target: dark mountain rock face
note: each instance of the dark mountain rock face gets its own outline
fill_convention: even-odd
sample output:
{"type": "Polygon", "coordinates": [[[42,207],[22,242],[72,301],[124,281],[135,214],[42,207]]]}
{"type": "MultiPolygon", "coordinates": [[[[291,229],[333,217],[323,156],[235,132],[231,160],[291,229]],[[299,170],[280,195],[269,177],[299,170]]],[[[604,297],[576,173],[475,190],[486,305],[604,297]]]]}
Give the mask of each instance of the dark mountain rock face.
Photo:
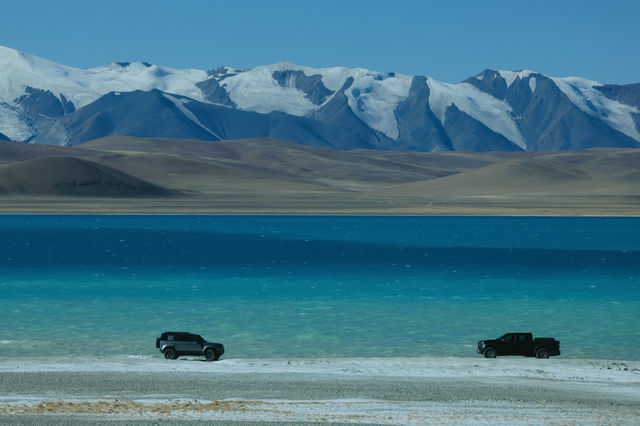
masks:
{"type": "Polygon", "coordinates": [[[399,125],[399,139],[405,141],[404,148],[408,150],[447,151],[455,149],[451,140],[447,134],[442,124],[429,108],[428,100],[429,96],[429,88],[426,82],[426,77],[418,76],[413,78],[409,96],[405,101],[398,105],[397,110],[397,114],[399,125]],[[429,149],[419,149],[425,147],[429,149]]]}
{"type": "Polygon", "coordinates": [[[212,78],[198,83],[197,86],[201,89],[205,99],[210,102],[218,104],[226,105],[234,108],[236,107],[235,103],[230,99],[229,95],[225,89],[219,85],[219,80],[212,78]]]}
{"type": "Polygon", "coordinates": [[[507,91],[507,84],[504,78],[500,75],[498,71],[492,70],[485,70],[477,77],[468,78],[465,82],[474,86],[482,91],[490,94],[499,99],[504,99],[507,91]]]}
{"type": "Polygon", "coordinates": [[[306,76],[301,70],[286,70],[284,71],[274,71],[272,75],[273,78],[281,87],[292,86],[304,92],[309,100],[316,105],[321,105],[332,92],[323,85],[322,80],[322,76],[318,74],[310,76],[306,76]]]}
{"type": "Polygon", "coordinates": [[[596,86],[595,88],[605,94],[608,98],[613,99],[631,106],[640,107],[640,82],[635,84],[621,85],[612,85],[596,86]]]}
{"type": "Polygon", "coordinates": [[[462,112],[454,105],[446,109],[445,131],[450,138],[452,143],[453,150],[466,151],[522,151],[519,147],[507,139],[503,136],[493,132],[481,123],[468,115],[462,112]],[[478,149],[479,145],[473,142],[478,140],[483,140],[482,148],[478,149]]]}
{"type": "MultiPolygon", "coordinates": [[[[620,102],[640,109],[640,83],[635,84],[621,85],[612,85],[596,86],[595,88],[605,94],[608,98],[616,100],[620,102]]],[[[640,133],[640,112],[631,114],[636,128],[640,133]]]]}
{"type": "Polygon", "coordinates": [[[63,117],[54,128],[47,133],[39,136],[38,141],[45,142],[56,137],[55,133],[60,131],[60,127],[70,142],[66,145],[73,145],[101,137],[112,135],[124,135],[142,137],[175,138],[188,138],[204,140],[220,140],[215,135],[195,123],[183,114],[170,99],[157,89],[148,92],[140,91],[121,93],[112,92],[105,95],[94,102],[74,112],[63,117]]]}
{"type": "Polygon", "coordinates": [[[330,147],[337,149],[352,149],[356,148],[377,149],[393,149],[394,141],[367,126],[361,119],[356,116],[349,106],[347,97],[344,92],[353,85],[353,78],[348,78],[341,88],[338,90],[332,98],[311,116],[311,118],[324,124],[327,139],[330,147]]]}
{"type": "Polygon", "coordinates": [[[26,113],[35,115],[40,114],[50,118],[60,117],[74,110],[73,105],[70,103],[63,97],[64,102],[58,99],[51,91],[38,89],[31,87],[25,87],[25,94],[15,100],[15,101],[26,113]]]}

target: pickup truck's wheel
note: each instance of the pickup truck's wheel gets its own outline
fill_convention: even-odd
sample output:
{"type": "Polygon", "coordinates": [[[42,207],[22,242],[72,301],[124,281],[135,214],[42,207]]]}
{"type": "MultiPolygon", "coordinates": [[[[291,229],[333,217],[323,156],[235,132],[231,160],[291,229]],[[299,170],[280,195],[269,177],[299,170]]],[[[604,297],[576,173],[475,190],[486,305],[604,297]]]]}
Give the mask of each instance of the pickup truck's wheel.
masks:
{"type": "Polygon", "coordinates": [[[541,348],[537,350],[535,354],[536,358],[544,359],[549,358],[549,353],[547,349],[545,348],[541,348]]]}
{"type": "Polygon", "coordinates": [[[496,358],[497,354],[496,350],[493,348],[486,348],[484,352],[484,357],[487,358],[496,358]]]}
{"type": "Polygon", "coordinates": [[[163,351],[163,353],[165,358],[168,359],[172,360],[177,358],[177,355],[174,349],[170,348],[168,348],[163,351]]]}

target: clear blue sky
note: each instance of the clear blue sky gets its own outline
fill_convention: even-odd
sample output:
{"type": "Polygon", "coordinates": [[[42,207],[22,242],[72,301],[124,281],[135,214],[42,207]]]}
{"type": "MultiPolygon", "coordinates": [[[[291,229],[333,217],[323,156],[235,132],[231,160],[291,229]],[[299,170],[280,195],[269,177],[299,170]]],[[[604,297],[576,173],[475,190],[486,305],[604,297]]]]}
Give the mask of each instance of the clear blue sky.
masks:
{"type": "Polygon", "coordinates": [[[608,83],[640,82],[640,0],[589,1],[503,0],[473,1],[351,0],[279,0],[171,1],[113,0],[101,2],[90,0],[50,1],[0,0],[0,44],[72,66],[91,67],[115,61],[141,60],[172,67],[209,69],[222,65],[245,68],[286,60],[301,65],[321,67],[342,65],[411,74],[424,74],[448,82],[457,82],[488,68],[511,69],[530,69],[558,77],[576,75],[608,83]]]}

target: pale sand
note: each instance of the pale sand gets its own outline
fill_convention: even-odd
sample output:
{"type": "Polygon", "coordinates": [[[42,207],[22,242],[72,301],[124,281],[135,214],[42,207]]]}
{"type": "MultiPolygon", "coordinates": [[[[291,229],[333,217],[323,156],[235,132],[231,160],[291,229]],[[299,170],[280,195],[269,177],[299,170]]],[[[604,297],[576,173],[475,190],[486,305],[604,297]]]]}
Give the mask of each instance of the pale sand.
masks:
{"type": "Polygon", "coordinates": [[[59,359],[0,359],[0,423],[33,424],[70,424],[116,422],[133,423],[233,422],[312,423],[417,424],[434,423],[467,424],[489,422],[501,424],[557,423],[564,424],[636,424],[640,423],[640,361],[504,358],[489,360],[480,358],[244,359],[230,359],[209,363],[196,358],[167,361],[159,357],[71,358],[59,359]]]}

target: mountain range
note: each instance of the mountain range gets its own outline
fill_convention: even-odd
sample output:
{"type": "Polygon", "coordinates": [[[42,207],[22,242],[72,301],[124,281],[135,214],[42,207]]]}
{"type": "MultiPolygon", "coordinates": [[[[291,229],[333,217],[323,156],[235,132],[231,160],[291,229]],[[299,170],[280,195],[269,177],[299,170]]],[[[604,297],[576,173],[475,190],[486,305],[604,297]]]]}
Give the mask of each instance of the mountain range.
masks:
{"type": "Polygon", "coordinates": [[[450,84],[425,76],[412,76],[354,68],[310,68],[283,62],[246,70],[224,67],[207,70],[185,69],[181,70],[140,62],[113,63],[90,69],[73,68],[5,47],[0,47],[0,139],[38,144],[74,146],[97,138],[115,135],[149,138],[173,138],[211,141],[263,137],[276,138],[310,146],[343,150],[359,148],[384,150],[439,151],[557,151],[607,147],[640,148],[640,84],[609,85],[577,77],[558,78],[531,71],[486,70],[459,83],[450,84]]]}

